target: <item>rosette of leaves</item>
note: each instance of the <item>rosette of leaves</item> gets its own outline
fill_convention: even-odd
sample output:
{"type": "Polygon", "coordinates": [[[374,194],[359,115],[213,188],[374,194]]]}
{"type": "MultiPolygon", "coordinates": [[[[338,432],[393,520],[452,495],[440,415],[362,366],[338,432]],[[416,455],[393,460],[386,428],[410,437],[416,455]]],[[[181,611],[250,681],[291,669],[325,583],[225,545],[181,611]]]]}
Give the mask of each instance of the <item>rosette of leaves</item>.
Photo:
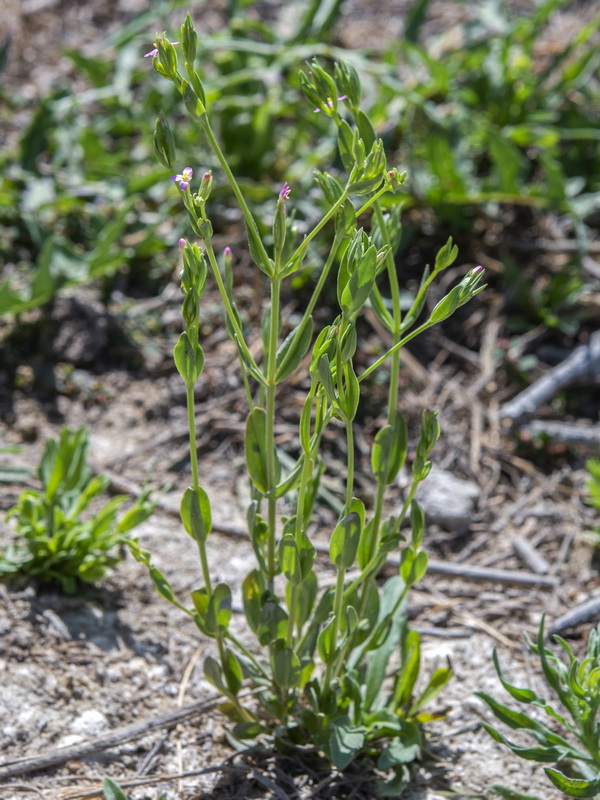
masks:
{"type": "Polygon", "coordinates": [[[114,497],[96,512],[85,517],[84,513],[95,499],[106,491],[109,481],[108,476],[94,475],[87,463],[88,433],[84,427],[72,433],[65,427],[57,439],[47,439],[37,473],[42,485],[41,490],[29,489],[22,492],[16,505],[7,512],[7,519],[15,519],[19,540],[7,547],[0,556],[0,577],[30,577],[41,583],[58,582],[65,593],[74,594],[79,582],[94,583],[104,576],[106,570],[123,559],[118,549],[128,533],[153,513],[154,503],[150,501],[148,492],[144,492],[124,514],[118,515],[128,498],[124,495],[114,497]]]}
{"type": "MultiPolygon", "coordinates": [[[[536,642],[525,636],[529,650],[538,656],[544,679],[556,701],[550,701],[528,688],[519,688],[511,684],[503,674],[495,650],[493,660],[500,682],[513,699],[524,705],[541,709],[550,721],[549,726],[540,721],[538,716],[524,710],[516,711],[484,693],[476,693],[487,705],[498,720],[511,729],[530,738],[531,744],[517,744],[491,725],[484,723],[484,728],[494,739],[510,748],[512,752],[524,759],[551,765],[543,768],[552,784],[569,797],[592,798],[600,796],[600,728],[598,722],[598,713],[600,706],[600,626],[590,632],[586,654],[583,659],[577,658],[569,644],[560,636],[554,635],[554,639],[564,651],[565,658],[561,659],[544,644],[544,619],[541,620],[536,642]]],[[[496,792],[509,800],[540,800],[500,786],[493,786],[496,792]]]]}

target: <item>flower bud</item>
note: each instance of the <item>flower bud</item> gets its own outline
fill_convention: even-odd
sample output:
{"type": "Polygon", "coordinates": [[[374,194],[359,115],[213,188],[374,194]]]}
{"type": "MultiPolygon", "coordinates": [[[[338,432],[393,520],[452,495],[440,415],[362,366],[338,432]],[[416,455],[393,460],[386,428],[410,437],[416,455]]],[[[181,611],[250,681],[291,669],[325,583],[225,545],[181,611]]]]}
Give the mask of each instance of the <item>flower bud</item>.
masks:
{"type": "Polygon", "coordinates": [[[339,91],[349,99],[351,105],[355,108],[359,106],[362,92],[360,79],[356,70],[352,64],[346,61],[340,61],[335,64],[334,79],[339,91]]]}
{"type": "Polygon", "coordinates": [[[285,244],[286,233],[287,229],[286,222],[286,214],[285,201],[289,198],[290,192],[290,188],[286,181],[282,187],[279,194],[276,206],[273,227],[273,231],[274,247],[276,252],[281,252],[285,244]]]}
{"type": "Polygon", "coordinates": [[[183,25],[181,27],[181,38],[185,60],[190,67],[192,67],[196,55],[198,38],[189,12],[186,15],[183,25]]]}
{"type": "Polygon", "coordinates": [[[182,304],[182,316],[187,329],[192,328],[197,322],[199,314],[199,306],[197,293],[193,290],[187,293],[182,304]]]}
{"type": "Polygon", "coordinates": [[[212,187],[213,181],[213,176],[211,170],[205,172],[203,176],[198,194],[198,196],[202,201],[206,202],[209,198],[212,187]]]}
{"type": "Polygon", "coordinates": [[[157,118],[153,138],[154,150],[160,161],[168,168],[172,168],[175,160],[175,144],[172,132],[166,118],[161,115],[157,118]]]}
{"type": "Polygon", "coordinates": [[[177,76],[177,54],[174,46],[164,35],[156,37],[157,58],[164,71],[165,76],[172,80],[176,80],[177,76]]]}

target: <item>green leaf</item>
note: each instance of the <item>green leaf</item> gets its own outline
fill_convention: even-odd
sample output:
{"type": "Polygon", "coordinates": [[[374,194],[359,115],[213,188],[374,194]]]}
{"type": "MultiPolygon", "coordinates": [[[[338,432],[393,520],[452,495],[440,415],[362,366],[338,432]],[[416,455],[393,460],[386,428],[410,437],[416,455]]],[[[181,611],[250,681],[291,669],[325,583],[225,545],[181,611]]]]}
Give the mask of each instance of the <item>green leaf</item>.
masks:
{"type": "Polygon", "coordinates": [[[343,120],[339,123],[338,130],[338,147],[343,166],[349,174],[354,167],[355,161],[352,151],[353,134],[347,121],[343,120]]]}
{"type": "Polygon", "coordinates": [[[424,690],[410,709],[409,714],[413,715],[424,706],[436,697],[446,686],[452,678],[452,670],[447,668],[439,668],[433,674],[424,690]]]}
{"type": "Polygon", "coordinates": [[[186,384],[194,383],[198,378],[202,371],[204,366],[204,354],[200,345],[192,343],[187,332],[182,332],[174,349],[173,354],[176,367],[179,373],[186,384]]]}
{"type": "Polygon", "coordinates": [[[221,694],[228,695],[228,691],[223,681],[222,671],[219,663],[213,656],[209,656],[204,660],[203,670],[206,678],[221,694]]]}
{"type": "Polygon", "coordinates": [[[388,485],[394,482],[406,458],[408,443],[406,420],[398,409],[395,414],[393,425],[387,425],[376,434],[371,455],[371,465],[373,473],[378,481],[388,485]]]}
{"type": "Polygon", "coordinates": [[[376,134],[369,118],[361,108],[355,115],[356,124],[361,137],[365,145],[366,152],[370,152],[376,140],[376,134]]]}
{"type": "Polygon", "coordinates": [[[298,657],[290,647],[284,647],[275,654],[273,669],[273,673],[275,681],[280,688],[287,689],[296,687],[300,685],[301,675],[302,670],[300,661],[298,657]]]}
{"type": "MultiPolygon", "coordinates": [[[[413,690],[419,675],[420,665],[420,636],[418,632],[414,630],[410,630],[404,638],[402,649],[401,667],[396,679],[396,683],[394,691],[393,706],[395,710],[401,709],[409,703],[411,699],[413,690]]],[[[414,713],[412,707],[410,713],[414,713]]]]}
{"type": "Polygon", "coordinates": [[[547,767],[544,770],[547,776],[554,785],[560,790],[571,797],[580,798],[591,798],[596,797],[600,791],[600,776],[591,780],[573,778],[569,778],[555,768],[547,767]]]}
{"type": "Polygon", "coordinates": [[[308,316],[295,328],[290,332],[277,351],[276,356],[276,373],[275,378],[278,383],[284,380],[299,366],[301,361],[309,349],[313,331],[313,321],[312,316],[308,316]]]}
{"type": "Polygon", "coordinates": [[[492,726],[484,722],[483,727],[494,740],[506,746],[516,755],[526,760],[531,760],[540,763],[555,763],[566,756],[565,748],[537,746],[527,747],[516,744],[508,739],[492,726]]]}
{"type": "Polygon", "coordinates": [[[329,753],[332,763],[337,769],[341,770],[348,766],[354,757],[361,749],[363,745],[365,737],[365,728],[362,726],[353,725],[348,715],[334,719],[330,724],[331,731],[329,738],[329,753]]]}
{"type": "Polygon", "coordinates": [[[206,628],[210,634],[215,634],[219,631],[223,631],[227,629],[232,615],[232,606],[231,589],[225,583],[219,583],[214,588],[209,597],[205,620],[206,628]]]}
{"type": "Polygon", "coordinates": [[[180,509],[180,513],[182,522],[187,533],[197,542],[204,542],[212,529],[212,522],[210,502],[205,490],[200,487],[188,487],[185,491],[182,498],[180,509]]]}
{"type": "Polygon", "coordinates": [[[287,627],[288,615],[285,611],[272,597],[265,601],[261,610],[259,629],[259,642],[263,645],[267,645],[278,639],[284,639],[287,633],[287,627]]]}
{"type": "Polygon", "coordinates": [[[237,739],[244,740],[250,740],[255,739],[262,734],[267,733],[267,729],[257,721],[244,721],[246,722],[241,722],[234,726],[232,733],[237,739]]]}
{"type": "Polygon", "coordinates": [[[505,800],[542,800],[541,798],[531,795],[527,795],[499,785],[494,784],[491,788],[505,800]]]}
{"type": "MultiPolygon", "coordinates": [[[[264,409],[256,407],[249,414],[246,421],[245,438],[245,446],[246,462],[249,475],[256,488],[263,494],[267,494],[269,490],[269,485],[267,469],[266,442],[266,428],[267,424],[266,413],[264,409]]],[[[274,450],[273,456],[276,467],[276,474],[275,483],[279,482],[280,465],[274,450]]]]}
{"type": "Polygon", "coordinates": [[[222,665],[224,677],[228,688],[233,696],[237,696],[243,681],[243,674],[241,666],[238,660],[233,652],[227,648],[225,648],[225,659],[222,665]]]}
{"type": "Polygon", "coordinates": [[[428,557],[426,552],[422,550],[417,552],[411,547],[406,547],[402,552],[401,558],[400,571],[401,577],[407,585],[412,586],[421,580],[427,571],[428,561],[428,557]]]}
{"type": "Polygon", "coordinates": [[[279,543],[279,561],[282,572],[288,581],[297,585],[302,582],[302,577],[298,547],[294,535],[290,533],[286,533],[282,537],[279,543]]]}
{"type": "Polygon", "coordinates": [[[563,737],[555,733],[543,724],[531,719],[526,713],[515,711],[500,703],[490,696],[482,692],[475,692],[476,696],[484,701],[499,720],[514,730],[524,730],[529,732],[542,744],[546,746],[553,745],[563,746],[570,750],[573,746],[563,737]]]}
{"type": "Polygon", "coordinates": [[[523,703],[531,703],[545,707],[546,701],[531,690],[526,688],[518,688],[509,683],[505,678],[500,667],[496,649],[494,647],[493,654],[493,662],[499,679],[506,691],[516,700],[523,703]]]}
{"type": "Polygon", "coordinates": [[[337,525],[333,532],[330,540],[329,551],[330,557],[332,561],[338,569],[348,569],[353,563],[355,559],[361,534],[361,520],[360,515],[356,512],[351,512],[344,517],[337,525]]]}
{"type": "Polygon", "coordinates": [[[398,737],[393,739],[385,748],[378,759],[377,768],[386,771],[393,768],[399,764],[409,764],[420,758],[422,745],[420,732],[417,726],[408,722],[404,722],[404,732],[398,737]]]}
{"type": "Polygon", "coordinates": [[[254,568],[245,578],[242,585],[242,595],[244,611],[247,620],[253,632],[257,633],[259,629],[262,606],[261,599],[265,590],[264,580],[260,571],[254,568]]]}
{"type": "Polygon", "coordinates": [[[103,793],[105,800],[128,800],[125,794],[115,781],[108,777],[105,777],[103,781],[103,793]]]}
{"type": "Polygon", "coordinates": [[[341,294],[340,303],[342,310],[350,317],[354,316],[365,304],[370,295],[375,281],[377,270],[377,250],[373,244],[367,250],[346,284],[341,294]]]}
{"type": "Polygon", "coordinates": [[[337,643],[334,638],[335,627],[333,623],[333,618],[331,618],[320,632],[317,639],[317,649],[320,657],[324,664],[328,664],[332,662],[337,652],[337,643]]]}

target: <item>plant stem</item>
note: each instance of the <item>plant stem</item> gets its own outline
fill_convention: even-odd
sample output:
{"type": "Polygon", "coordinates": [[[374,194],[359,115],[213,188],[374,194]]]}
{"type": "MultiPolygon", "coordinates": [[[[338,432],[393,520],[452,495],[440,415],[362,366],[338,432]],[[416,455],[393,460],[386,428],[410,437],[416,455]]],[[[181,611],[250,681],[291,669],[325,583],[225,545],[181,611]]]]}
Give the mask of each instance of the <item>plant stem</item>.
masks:
{"type": "Polygon", "coordinates": [[[338,199],[321,220],[315,226],[298,247],[285,264],[289,264],[299,256],[304,249],[305,251],[310,242],[321,230],[334,215],[348,198],[348,192],[346,188],[338,199]]]}
{"type": "MultiPolygon", "coordinates": [[[[400,293],[397,274],[390,239],[379,200],[374,202],[374,211],[378,224],[382,241],[389,248],[386,255],[386,263],[391,292],[393,316],[393,345],[397,345],[400,340],[401,320],[400,293]]],[[[398,398],[398,391],[400,360],[400,353],[399,349],[393,352],[390,369],[390,378],[388,394],[388,424],[392,425],[394,421],[398,398]]]]}
{"type": "Polygon", "coordinates": [[[195,412],[194,387],[194,383],[186,383],[186,399],[188,420],[188,424],[190,447],[190,453],[192,476],[192,484],[194,491],[199,487],[199,475],[195,421],[195,412]]]}
{"type": "Polygon", "coordinates": [[[252,373],[255,378],[262,374],[249,350],[227,293],[210,239],[205,239],[204,244],[219,291],[223,303],[225,307],[228,318],[233,328],[237,338],[235,342],[257,374],[252,373]]]}
{"type": "Polygon", "coordinates": [[[344,514],[346,515],[350,513],[353,494],[355,463],[355,453],[353,427],[353,421],[349,419],[346,423],[347,455],[347,467],[346,488],[344,514]]]}
{"type": "Polygon", "coordinates": [[[276,354],[279,330],[280,290],[280,279],[271,277],[271,303],[267,359],[266,414],[266,463],[268,490],[268,546],[267,559],[269,587],[272,592],[275,573],[275,555],[277,519],[276,515],[277,501],[275,494],[276,476],[274,429],[275,424],[276,372],[276,354]]]}
{"type": "Polygon", "coordinates": [[[367,377],[385,362],[390,355],[392,355],[399,350],[415,337],[433,325],[433,323],[428,320],[401,339],[377,360],[367,368],[363,372],[358,378],[359,383],[367,377]]]}
{"type": "Polygon", "coordinates": [[[243,214],[251,236],[259,250],[261,258],[264,262],[265,266],[269,264],[269,258],[259,233],[257,224],[244,198],[240,188],[230,168],[211,127],[207,114],[204,114],[201,121],[208,138],[211,146],[217,157],[228,179],[230,185],[237,199],[243,214]]]}
{"type": "MultiPolygon", "coordinates": [[[[334,648],[337,650],[337,639],[340,621],[343,610],[344,588],[345,570],[338,567],[334,601],[331,638],[334,648]]],[[[334,674],[334,663],[331,659],[327,665],[323,683],[323,697],[325,701],[329,694],[331,681],[334,674]]]]}
{"type": "MultiPolygon", "coordinates": [[[[194,383],[186,383],[186,398],[188,418],[188,424],[190,447],[190,455],[192,474],[192,487],[195,493],[199,486],[199,474],[195,420],[194,395],[194,383]]],[[[204,582],[209,596],[212,594],[212,589],[209,566],[204,542],[197,541],[198,548],[204,582]]]]}

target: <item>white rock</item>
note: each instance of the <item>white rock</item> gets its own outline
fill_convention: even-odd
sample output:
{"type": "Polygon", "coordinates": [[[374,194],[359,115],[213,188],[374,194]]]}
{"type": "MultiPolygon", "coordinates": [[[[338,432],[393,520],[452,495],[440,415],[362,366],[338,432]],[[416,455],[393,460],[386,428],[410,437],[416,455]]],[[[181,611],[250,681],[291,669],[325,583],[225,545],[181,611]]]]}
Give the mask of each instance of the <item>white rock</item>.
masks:
{"type": "Polygon", "coordinates": [[[426,515],[426,520],[438,524],[445,529],[464,533],[468,528],[481,492],[476,483],[458,478],[451,473],[434,465],[429,475],[419,486],[416,493],[416,498],[423,507],[426,515]]]}
{"type": "Polygon", "coordinates": [[[70,726],[70,731],[74,734],[88,736],[95,735],[107,729],[109,725],[107,718],[99,711],[95,709],[88,709],[79,716],[74,719],[70,726]]]}

